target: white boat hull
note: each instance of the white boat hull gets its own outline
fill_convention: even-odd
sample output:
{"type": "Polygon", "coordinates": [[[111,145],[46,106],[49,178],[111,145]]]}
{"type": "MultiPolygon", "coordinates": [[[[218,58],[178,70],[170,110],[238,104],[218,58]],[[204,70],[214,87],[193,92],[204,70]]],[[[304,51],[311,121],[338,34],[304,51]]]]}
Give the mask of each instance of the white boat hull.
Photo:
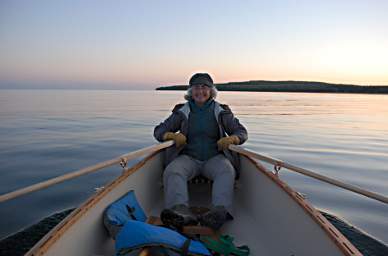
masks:
{"type": "MultiPolygon", "coordinates": [[[[273,174],[265,171],[264,167],[247,156],[241,156],[241,175],[236,184],[234,204],[234,220],[224,225],[221,232],[235,237],[236,244],[247,244],[251,250],[251,255],[287,255],[304,256],[317,255],[327,256],[344,255],[361,255],[355,247],[315,209],[311,206],[301,197],[273,174]]],[[[102,216],[105,208],[130,190],[134,190],[138,200],[148,215],[158,216],[163,207],[163,192],[161,183],[162,165],[162,153],[158,152],[137,164],[100,191],[72,213],[32,248],[26,255],[114,255],[114,242],[108,235],[103,225],[102,216]]],[[[209,206],[211,189],[210,184],[191,184],[190,189],[190,204],[198,206],[209,206]]]]}

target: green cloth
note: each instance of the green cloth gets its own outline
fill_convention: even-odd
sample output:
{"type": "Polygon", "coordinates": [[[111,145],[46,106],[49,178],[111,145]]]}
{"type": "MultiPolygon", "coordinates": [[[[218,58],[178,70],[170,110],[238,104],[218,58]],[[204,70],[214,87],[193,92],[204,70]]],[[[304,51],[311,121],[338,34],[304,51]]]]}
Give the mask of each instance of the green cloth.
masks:
{"type": "Polygon", "coordinates": [[[217,142],[220,137],[219,132],[219,127],[216,119],[214,113],[214,109],[215,103],[212,99],[208,101],[202,106],[199,106],[194,103],[194,101],[189,101],[190,106],[191,110],[189,115],[188,126],[187,144],[184,149],[182,153],[190,156],[201,161],[205,161],[218,154],[217,142]]]}
{"type": "Polygon", "coordinates": [[[250,248],[246,245],[239,246],[235,246],[233,242],[234,238],[231,236],[227,235],[223,235],[218,239],[220,240],[215,240],[212,238],[207,236],[203,236],[200,240],[204,243],[205,247],[212,251],[225,256],[233,255],[240,256],[249,256],[250,252],[250,248]]]}

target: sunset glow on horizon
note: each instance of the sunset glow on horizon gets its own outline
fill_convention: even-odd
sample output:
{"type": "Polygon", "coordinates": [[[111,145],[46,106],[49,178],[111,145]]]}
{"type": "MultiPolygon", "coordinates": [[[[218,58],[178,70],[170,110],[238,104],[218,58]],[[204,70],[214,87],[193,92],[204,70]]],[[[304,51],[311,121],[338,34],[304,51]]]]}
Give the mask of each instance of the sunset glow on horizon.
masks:
{"type": "Polygon", "coordinates": [[[185,84],[192,73],[199,71],[209,72],[217,83],[236,81],[261,80],[297,80],[368,85],[388,85],[388,1],[273,1],[269,3],[258,1],[167,1],[138,1],[7,1],[0,2],[0,88],[12,88],[11,83],[26,88],[37,88],[41,83],[54,88],[77,82],[86,88],[93,88],[96,83],[107,89],[120,85],[120,88],[151,89],[161,85],[174,84],[185,84]]]}

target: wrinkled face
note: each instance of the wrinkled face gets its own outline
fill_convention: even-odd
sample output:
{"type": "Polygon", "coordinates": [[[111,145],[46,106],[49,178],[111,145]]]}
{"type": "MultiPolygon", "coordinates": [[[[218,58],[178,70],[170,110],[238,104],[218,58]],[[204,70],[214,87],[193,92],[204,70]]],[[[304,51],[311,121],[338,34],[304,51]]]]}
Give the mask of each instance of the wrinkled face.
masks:
{"type": "Polygon", "coordinates": [[[204,104],[211,96],[211,90],[208,86],[204,85],[193,85],[192,88],[192,97],[195,103],[200,106],[204,104]]]}

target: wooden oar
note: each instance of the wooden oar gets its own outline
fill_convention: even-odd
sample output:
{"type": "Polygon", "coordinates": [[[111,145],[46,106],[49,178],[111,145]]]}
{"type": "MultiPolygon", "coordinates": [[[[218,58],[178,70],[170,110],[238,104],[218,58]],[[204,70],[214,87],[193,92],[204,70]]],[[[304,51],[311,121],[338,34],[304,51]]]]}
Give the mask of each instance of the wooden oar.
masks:
{"type": "Polygon", "coordinates": [[[381,195],[377,193],[366,190],[353,185],[342,182],[334,179],[311,171],[306,169],[295,166],[281,160],[268,156],[267,156],[251,151],[245,149],[240,146],[230,145],[229,149],[243,155],[258,159],[268,163],[272,164],[277,167],[283,167],[296,172],[319,180],[356,193],[379,201],[388,204],[388,197],[381,195]]]}
{"type": "MultiPolygon", "coordinates": [[[[2,202],[48,187],[83,175],[88,174],[124,161],[124,162],[168,147],[174,145],[173,141],[166,142],[141,149],[104,162],[99,163],[95,165],[87,167],[77,171],[73,172],[42,182],[5,194],[0,195],[0,202],[2,202]]],[[[388,204],[388,197],[360,188],[356,186],[339,181],[316,173],[303,168],[297,167],[278,159],[247,150],[239,146],[234,145],[230,145],[229,149],[236,152],[274,165],[278,167],[283,167],[296,172],[345,189],[388,204]]]]}
{"type": "Polygon", "coordinates": [[[151,146],[123,155],[119,157],[96,164],[73,172],[35,184],[6,194],[0,195],[0,203],[20,196],[26,194],[60,183],[83,175],[88,174],[119,163],[122,162],[126,162],[135,158],[139,157],[143,155],[152,153],[158,150],[166,148],[174,144],[174,141],[169,141],[151,146]]]}

